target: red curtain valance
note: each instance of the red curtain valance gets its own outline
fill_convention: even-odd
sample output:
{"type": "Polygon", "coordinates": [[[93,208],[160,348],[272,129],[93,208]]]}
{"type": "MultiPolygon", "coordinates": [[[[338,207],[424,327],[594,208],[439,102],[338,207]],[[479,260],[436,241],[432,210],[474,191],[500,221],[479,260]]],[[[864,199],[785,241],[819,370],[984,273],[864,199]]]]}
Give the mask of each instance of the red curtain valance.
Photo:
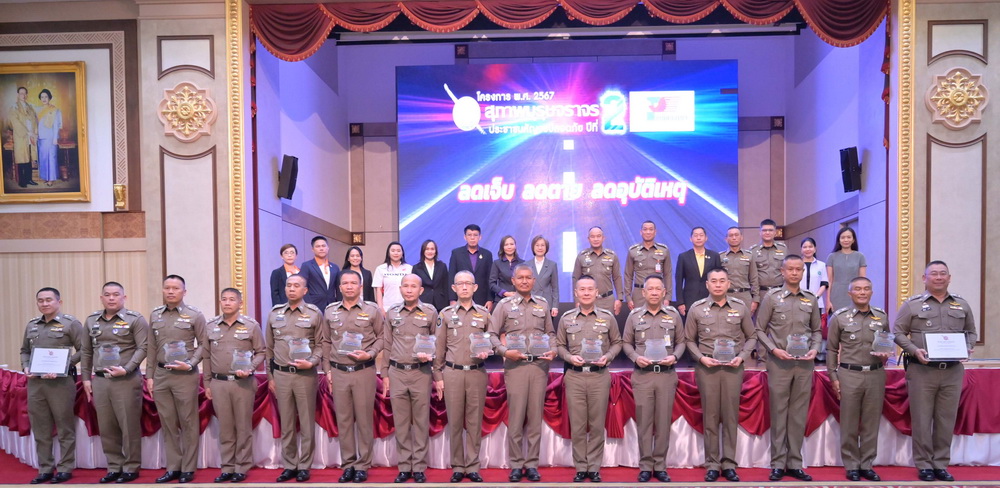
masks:
{"type": "Polygon", "coordinates": [[[250,6],[250,28],[265,48],[280,59],[288,61],[299,61],[315,53],[335,26],[357,32],[370,32],[385,28],[401,13],[420,28],[435,32],[451,32],[462,28],[480,14],[501,27],[513,29],[529,28],[545,20],[559,7],[570,17],[591,25],[607,25],[622,19],[633,9],[641,5],[652,16],[674,23],[691,23],[704,18],[721,5],[741,22],[757,25],[773,23],[786,15],[793,9],[797,9],[810,27],[825,42],[838,47],[847,47],[859,44],[875,31],[889,11],[889,0],[451,0],[428,1],[289,4],[254,4],[250,6]]]}

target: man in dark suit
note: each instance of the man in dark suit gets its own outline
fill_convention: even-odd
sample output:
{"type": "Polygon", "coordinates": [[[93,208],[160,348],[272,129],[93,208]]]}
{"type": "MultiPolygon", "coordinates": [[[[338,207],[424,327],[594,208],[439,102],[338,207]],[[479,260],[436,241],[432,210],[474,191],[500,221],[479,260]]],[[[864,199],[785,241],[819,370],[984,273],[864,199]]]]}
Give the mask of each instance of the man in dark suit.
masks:
{"type": "Polygon", "coordinates": [[[339,299],[339,293],[337,289],[339,266],[328,261],[329,246],[326,238],[322,236],[315,236],[311,241],[314,258],[303,263],[300,269],[299,275],[306,279],[307,293],[304,298],[305,302],[314,305],[322,311],[331,303],[339,299]]]}
{"type": "MultiPolygon", "coordinates": [[[[449,283],[454,283],[455,275],[460,271],[470,271],[474,276],[478,288],[473,297],[474,302],[491,310],[493,305],[489,284],[489,277],[492,266],[493,256],[490,251],[479,246],[481,235],[481,228],[475,224],[468,224],[464,230],[464,235],[467,245],[453,249],[448,266],[449,278],[449,283]]],[[[457,302],[457,295],[453,289],[450,293],[450,301],[452,305],[457,302]]]]}
{"type": "Polygon", "coordinates": [[[696,301],[708,297],[708,291],[706,283],[707,272],[713,269],[722,267],[721,258],[717,252],[706,249],[707,235],[705,229],[699,226],[692,229],[690,240],[694,248],[681,253],[678,257],[675,273],[675,289],[677,293],[678,311],[686,316],[688,307],[696,301]]]}

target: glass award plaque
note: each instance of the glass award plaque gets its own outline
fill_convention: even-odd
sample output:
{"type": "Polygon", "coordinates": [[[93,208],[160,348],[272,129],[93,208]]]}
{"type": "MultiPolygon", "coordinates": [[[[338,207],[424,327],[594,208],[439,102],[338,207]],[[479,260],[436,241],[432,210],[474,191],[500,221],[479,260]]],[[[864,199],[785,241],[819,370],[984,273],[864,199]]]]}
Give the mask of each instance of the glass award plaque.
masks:
{"type": "Polygon", "coordinates": [[[477,357],[486,352],[488,356],[493,354],[493,348],[489,332],[474,332],[469,334],[470,346],[470,357],[477,357]]]}
{"type": "Polygon", "coordinates": [[[724,339],[720,338],[715,340],[713,354],[713,358],[722,363],[728,363],[734,360],[736,356],[735,346],[736,344],[734,340],[730,339],[724,339]]]}
{"type": "Polygon", "coordinates": [[[97,353],[97,357],[95,361],[95,368],[101,370],[113,367],[119,366],[121,359],[119,346],[112,344],[103,344],[98,347],[97,353]]]}
{"type": "Polygon", "coordinates": [[[891,355],[895,353],[896,347],[894,340],[895,335],[893,333],[886,331],[876,331],[872,346],[872,353],[886,353],[891,355]]]}
{"type": "Polygon", "coordinates": [[[165,363],[168,364],[178,361],[183,362],[188,359],[188,353],[185,341],[170,341],[163,346],[165,363]]]}
{"type": "Polygon", "coordinates": [[[527,339],[525,335],[519,334],[506,334],[506,346],[508,350],[513,350],[519,352],[523,354],[527,354],[528,349],[527,344],[527,339]]]}
{"type": "Polygon", "coordinates": [[[310,342],[308,338],[293,338],[289,340],[289,356],[292,361],[309,358],[312,354],[312,351],[310,346],[310,342]]]}
{"type": "Polygon", "coordinates": [[[365,335],[361,333],[343,332],[341,342],[339,340],[337,352],[343,355],[348,355],[362,349],[362,341],[365,335]]]}
{"type": "Polygon", "coordinates": [[[798,333],[793,333],[788,336],[786,352],[793,357],[798,358],[805,356],[809,351],[809,338],[806,334],[798,333]]]}
{"type": "Polygon", "coordinates": [[[230,367],[230,373],[234,373],[237,371],[245,371],[249,372],[253,370],[252,363],[253,351],[248,351],[234,350],[232,354],[232,361],[230,367]]]}
{"type": "Polygon", "coordinates": [[[666,359],[668,355],[667,347],[667,339],[645,339],[645,350],[643,356],[651,362],[658,362],[666,359]]]}
{"type": "Polygon", "coordinates": [[[604,342],[600,339],[592,339],[584,338],[581,343],[581,352],[580,356],[583,358],[584,362],[592,363],[600,360],[603,355],[602,346],[604,342]]]}
{"type": "Polygon", "coordinates": [[[529,346],[528,350],[531,355],[538,356],[543,355],[551,351],[550,336],[544,333],[533,333],[529,335],[529,346]]]}
{"type": "Polygon", "coordinates": [[[437,338],[435,335],[425,334],[417,334],[415,339],[414,348],[414,353],[413,357],[416,358],[418,354],[426,354],[433,358],[436,353],[436,342],[437,338]]]}

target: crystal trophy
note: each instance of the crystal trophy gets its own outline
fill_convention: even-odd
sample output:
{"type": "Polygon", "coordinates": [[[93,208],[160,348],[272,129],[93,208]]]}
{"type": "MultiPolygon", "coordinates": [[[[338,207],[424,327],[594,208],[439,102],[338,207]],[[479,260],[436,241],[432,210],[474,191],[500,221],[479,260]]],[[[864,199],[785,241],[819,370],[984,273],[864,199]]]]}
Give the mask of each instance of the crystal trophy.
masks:
{"type": "Polygon", "coordinates": [[[655,363],[666,359],[668,355],[667,347],[667,339],[645,339],[645,350],[642,356],[650,361],[655,363]]]}
{"type": "Polygon", "coordinates": [[[232,361],[230,367],[230,373],[234,373],[237,371],[245,371],[249,372],[253,370],[252,363],[253,351],[248,351],[234,350],[232,354],[232,361]]]}
{"type": "Polygon", "coordinates": [[[418,354],[425,354],[433,358],[436,353],[436,344],[437,338],[435,335],[427,334],[417,334],[415,339],[414,348],[414,353],[413,357],[416,358],[418,354]]]}
{"type": "Polygon", "coordinates": [[[535,356],[541,356],[551,351],[550,336],[544,333],[537,332],[529,335],[529,347],[528,349],[530,353],[535,356]]]}
{"type": "Polygon", "coordinates": [[[113,367],[119,366],[121,359],[119,346],[112,344],[102,344],[98,348],[97,360],[94,362],[97,369],[101,370],[113,367]]]}
{"type": "Polygon", "coordinates": [[[891,355],[895,353],[896,347],[894,340],[895,335],[893,333],[886,331],[876,331],[872,347],[872,354],[886,353],[891,355]]]}
{"type": "Polygon", "coordinates": [[[362,349],[362,341],[364,337],[364,333],[343,332],[341,341],[339,342],[337,352],[343,355],[348,355],[362,349]]]}
{"type": "Polygon", "coordinates": [[[293,338],[289,340],[289,356],[292,361],[309,358],[312,354],[312,351],[310,346],[310,342],[308,338],[293,338]]]}
{"type": "Polygon", "coordinates": [[[185,341],[170,341],[163,346],[164,352],[165,363],[170,364],[176,361],[183,362],[188,359],[188,353],[185,341]]]}
{"type": "Polygon", "coordinates": [[[493,348],[489,332],[474,332],[469,334],[471,357],[478,357],[483,353],[487,353],[487,355],[493,355],[493,348]]]}
{"type": "Polygon", "coordinates": [[[713,358],[722,363],[728,363],[734,360],[736,356],[735,345],[735,341],[731,339],[715,339],[713,354],[713,358]]]}
{"type": "Polygon", "coordinates": [[[806,334],[800,333],[793,333],[788,336],[786,352],[790,355],[796,358],[800,358],[808,354],[809,350],[809,338],[806,334]]]}
{"type": "Polygon", "coordinates": [[[593,363],[600,360],[603,355],[602,346],[604,342],[600,339],[592,339],[584,338],[581,343],[581,356],[586,363],[593,363]]]}
{"type": "Polygon", "coordinates": [[[506,346],[508,350],[513,350],[519,352],[523,354],[527,354],[528,349],[527,344],[527,339],[525,335],[519,334],[506,334],[506,346]]]}

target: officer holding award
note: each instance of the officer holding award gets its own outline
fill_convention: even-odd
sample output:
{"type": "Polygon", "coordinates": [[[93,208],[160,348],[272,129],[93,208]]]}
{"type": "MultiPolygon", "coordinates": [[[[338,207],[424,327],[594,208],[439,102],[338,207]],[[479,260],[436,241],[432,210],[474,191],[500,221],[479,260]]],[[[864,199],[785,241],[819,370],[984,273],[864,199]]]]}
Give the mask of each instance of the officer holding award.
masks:
{"type": "Polygon", "coordinates": [[[640,472],[638,476],[638,482],[649,482],[652,476],[661,482],[669,482],[670,478],[666,470],[666,457],[670,439],[670,433],[675,392],[678,380],[674,367],[678,358],[684,352],[683,326],[679,312],[672,306],[664,306],[663,302],[667,296],[666,281],[661,275],[653,274],[646,277],[642,290],[645,305],[634,308],[626,320],[623,341],[624,352],[635,364],[635,369],[631,377],[636,408],[636,418],[639,435],[640,472]]]}

